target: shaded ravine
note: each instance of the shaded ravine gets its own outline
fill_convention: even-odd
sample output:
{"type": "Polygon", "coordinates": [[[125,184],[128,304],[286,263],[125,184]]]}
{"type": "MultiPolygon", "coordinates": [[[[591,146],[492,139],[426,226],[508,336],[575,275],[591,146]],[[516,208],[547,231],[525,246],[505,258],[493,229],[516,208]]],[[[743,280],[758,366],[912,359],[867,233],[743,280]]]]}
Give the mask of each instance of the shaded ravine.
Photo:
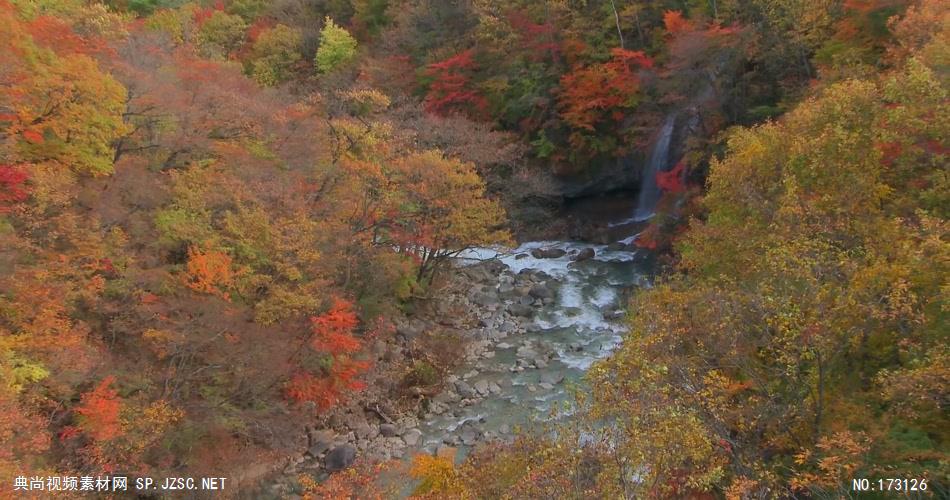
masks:
{"type": "Polygon", "coordinates": [[[470,251],[460,257],[458,266],[483,266],[491,261],[490,281],[475,280],[468,295],[489,315],[502,315],[501,327],[474,328],[467,332],[471,348],[466,362],[449,378],[444,391],[434,397],[419,426],[422,435],[417,447],[431,453],[442,447],[458,447],[462,452],[484,440],[509,439],[518,428],[564,416],[561,404],[571,398],[570,386],[581,382],[584,373],[595,361],[608,355],[621,342],[624,289],[648,286],[652,279],[650,258],[629,246],[615,245],[608,246],[566,242],[529,242],[510,252],[483,249],[470,251]]]}

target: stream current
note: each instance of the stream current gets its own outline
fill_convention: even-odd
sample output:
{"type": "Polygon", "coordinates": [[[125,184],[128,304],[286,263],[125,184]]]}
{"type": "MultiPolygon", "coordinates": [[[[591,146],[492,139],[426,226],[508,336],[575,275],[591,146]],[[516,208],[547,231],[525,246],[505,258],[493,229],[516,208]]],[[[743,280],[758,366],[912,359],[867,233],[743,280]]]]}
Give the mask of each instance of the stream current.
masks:
{"type": "MultiPolygon", "coordinates": [[[[519,429],[529,429],[535,424],[569,416],[571,387],[583,383],[583,374],[597,360],[605,357],[619,345],[625,328],[623,320],[625,290],[650,286],[653,266],[649,258],[628,247],[624,250],[583,243],[546,241],[525,243],[516,249],[503,252],[486,249],[471,250],[458,258],[458,265],[463,266],[494,258],[508,267],[497,276],[496,290],[505,288],[526,272],[554,294],[546,300],[534,302],[534,314],[523,321],[525,331],[490,343],[477,359],[466,362],[448,379],[456,391],[449,391],[451,398],[435,398],[445,409],[437,414],[431,414],[419,424],[422,435],[419,445],[430,452],[447,445],[467,449],[482,439],[507,438],[519,429]],[[555,258],[540,258],[531,255],[532,249],[563,249],[565,254],[555,258]],[[575,255],[586,249],[594,249],[595,257],[574,262],[575,255]],[[472,393],[473,398],[455,397],[457,393],[472,393]]],[[[499,294],[501,307],[509,307],[518,300],[499,294]]]]}

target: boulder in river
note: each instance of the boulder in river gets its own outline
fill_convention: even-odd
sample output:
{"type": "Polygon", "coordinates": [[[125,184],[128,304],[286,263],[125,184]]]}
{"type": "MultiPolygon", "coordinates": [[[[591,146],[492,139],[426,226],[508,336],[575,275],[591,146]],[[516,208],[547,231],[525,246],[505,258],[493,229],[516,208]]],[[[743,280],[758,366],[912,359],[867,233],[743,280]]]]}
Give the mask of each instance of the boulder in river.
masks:
{"type": "Polygon", "coordinates": [[[535,258],[541,259],[545,259],[558,258],[563,256],[567,253],[565,250],[556,248],[539,248],[531,250],[531,255],[535,258]]]}
{"type": "Polygon", "coordinates": [[[625,312],[621,309],[616,309],[614,310],[609,310],[604,312],[603,317],[608,320],[617,320],[623,318],[625,312]]]}
{"type": "Polygon", "coordinates": [[[476,443],[478,438],[478,434],[476,430],[469,428],[462,431],[461,438],[462,443],[467,446],[472,446],[476,443]]]}
{"type": "Polygon", "coordinates": [[[345,469],[351,465],[355,461],[356,455],[356,448],[350,444],[343,444],[343,445],[336,447],[327,454],[324,465],[327,471],[334,472],[345,469]]]}
{"type": "Polygon", "coordinates": [[[517,358],[530,359],[538,358],[539,354],[529,345],[523,345],[517,349],[516,354],[517,358]]]}
{"type": "Polygon", "coordinates": [[[394,424],[384,423],[379,426],[379,431],[382,436],[387,438],[396,436],[398,433],[398,429],[394,424]]]}
{"type": "Polygon", "coordinates": [[[596,253],[593,248],[587,247],[578,252],[575,256],[571,257],[573,261],[578,262],[589,260],[595,257],[596,253]]]}
{"type": "Polygon", "coordinates": [[[552,288],[545,285],[536,285],[530,289],[529,293],[532,297],[541,299],[552,298],[554,297],[554,292],[552,288]]]}

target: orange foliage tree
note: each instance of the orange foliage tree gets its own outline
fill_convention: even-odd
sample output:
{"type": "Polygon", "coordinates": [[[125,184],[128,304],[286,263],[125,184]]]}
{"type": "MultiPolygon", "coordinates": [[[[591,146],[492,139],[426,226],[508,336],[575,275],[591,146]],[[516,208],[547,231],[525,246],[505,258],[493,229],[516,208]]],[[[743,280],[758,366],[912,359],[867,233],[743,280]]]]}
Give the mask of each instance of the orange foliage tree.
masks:
{"type": "Polygon", "coordinates": [[[354,336],[354,331],[359,323],[351,302],[335,297],[329,310],[321,315],[311,317],[312,330],[309,344],[312,350],[322,362],[321,373],[316,374],[308,370],[301,369],[291,377],[285,388],[285,394],[294,401],[315,403],[319,410],[324,411],[342,402],[348,394],[365,389],[366,385],[357,378],[369,368],[369,362],[356,360],[351,357],[363,347],[363,342],[354,336]]]}
{"type": "Polygon", "coordinates": [[[667,33],[673,34],[690,31],[693,29],[693,25],[689,20],[685,19],[680,11],[668,10],[664,12],[663,17],[664,26],[667,33]]]}
{"type": "Polygon", "coordinates": [[[203,250],[195,246],[188,248],[187,277],[186,285],[193,290],[220,296],[228,300],[228,294],[222,290],[232,284],[234,276],[231,257],[223,252],[212,250],[203,250]]]}
{"type": "Polygon", "coordinates": [[[119,414],[121,407],[121,401],[116,390],[111,386],[115,379],[111,374],[103,379],[93,390],[82,395],[81,402],[75,409],[76,414],[80,416],[80,428],[96,441],[108,441],[121,435],[122,431],[119,418],[119,414]]]}
{"type": "Polygon", "coordinates": [[[419,260],[418,280],[429,277],[451,257],[474,245],[489,245],[509,242],[509,235],[502,227],[505,216],[503,208],[496,202],[485,197],[485,185],[472,164],[445,157],[440,151],[428,151],[404,156],[391,164],[400,198],[390,212],[394,214],[388,225],[391,236],[401,251],[412,255],[419,260]]]}
{"type": "Polygon", "coordinates": [[[334,298],[331,308],[324,314],[310,318],[312,326],[312,335],[311,345],[315,350],[333,355],[351,354],[359,350],[362,346],[361,341],[353,336],[353,330],[358,326],[358,319],[353,309],[352,303],[338,298],[334,298]]]}
{"type": "Polygon", "coordinates": [[[624,120],[636,107],[639,101],[640,79],[636,72],[641,69],[652,68],[654,62],[642,52],[616,48],[611,50],[612,57],[608,62],[576,67],[561,77],[561,91],[557,99],[561,117],[573,128],[569,142],[575,147],[594,154],[614,152],[623,147],[624,120]]]}

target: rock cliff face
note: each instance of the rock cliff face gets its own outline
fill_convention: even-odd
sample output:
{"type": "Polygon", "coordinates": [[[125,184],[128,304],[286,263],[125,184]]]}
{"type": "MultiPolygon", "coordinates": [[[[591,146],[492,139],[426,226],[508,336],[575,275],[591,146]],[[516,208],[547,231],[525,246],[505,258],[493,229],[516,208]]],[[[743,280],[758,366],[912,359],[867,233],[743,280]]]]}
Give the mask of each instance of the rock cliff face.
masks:
{"type": "Polygon", "coordinates": [[[564,199],[573,199],[594,196],[615,191],[635,189],[639,184],[642,173],[641,168],[646,156],[642,151],[635,151],[624,157],[605,161],[586,169],[575,175],[556,177],[557,194],[564,199]]]}
{"type": "MultiPolygon", "coordinates": [[[[636,150],[621,158],[604,161],[575,175],[556,177],[557,194],[563,199],[574,199],[601,195],[607,193],[624,190],[638,190],[656,141],[660,139],[660,126],[644,150],[636,150]]],[[[678,159],[682,157],[689,137],[702,133],[702,120],[704,111],[708,112],[709,101],[714,99],[709,91],[705,93],[682,109],[672,111],[669,116],[674,116],[672,133],[667,150],[668,157],[665,163],[671,166],[678,159]]]]}
{"type": "Polygon", "coordinates": [[[573,175],[557,177],[555,184],[562,199],[573,199],[598,195],[621,190],[635,190],[639,187],[656,142],[663,139],[661,132],[667,120],[674,116],[673,129],[667,149],[669,156],[664,163],[671,167],[685,154],[690,137],[706,135],[707,128],[703,123],[715,116],[722,117],[732,103],[727,89],[732,88],[731,82],[737,60],[734,54],[725,51],[716,55],[716,60],[703,69],[694,71],[680,92],[687,97],[677,105],[664,109],[667,119],[658,121],[655,132],[645,148],[633,151],[624,157],[603,161],[573,175]]]}

